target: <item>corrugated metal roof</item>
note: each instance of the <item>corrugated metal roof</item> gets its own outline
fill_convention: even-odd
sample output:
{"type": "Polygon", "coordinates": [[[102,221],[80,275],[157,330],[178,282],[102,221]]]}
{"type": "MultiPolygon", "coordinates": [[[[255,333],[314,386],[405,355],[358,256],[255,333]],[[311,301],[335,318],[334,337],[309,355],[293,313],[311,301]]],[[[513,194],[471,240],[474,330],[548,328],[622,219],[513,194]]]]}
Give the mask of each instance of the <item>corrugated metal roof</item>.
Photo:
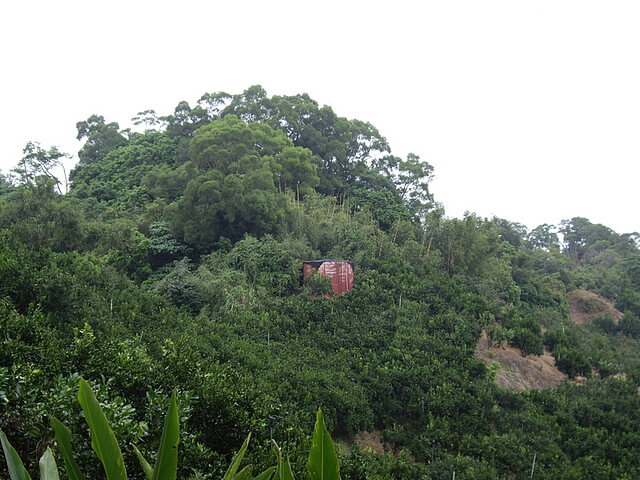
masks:
{"type": "Polygon", "coordinates": [[[350,261],[348,261],[337,259],[322,259],[318,260],[312,260],[302,262],[305,264],[310,264],[315,266],[316,263],[319,267],[319,265],[325,262],[347,263],[354,267],[354,263],[350,261]]]}

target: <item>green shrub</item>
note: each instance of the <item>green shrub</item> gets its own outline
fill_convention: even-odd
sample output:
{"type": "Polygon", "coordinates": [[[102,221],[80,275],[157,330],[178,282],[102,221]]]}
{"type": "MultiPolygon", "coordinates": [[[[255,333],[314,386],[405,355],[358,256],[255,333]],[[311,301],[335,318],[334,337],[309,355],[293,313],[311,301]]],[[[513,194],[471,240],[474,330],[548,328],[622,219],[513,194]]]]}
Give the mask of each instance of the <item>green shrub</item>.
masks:
{"type": "Polygon", "coordinates": [[[328,295],[332,293],[332,289],[331,280],[327,277],[316,271],[314,271],[311,277],[307,281],[307,285],[312,296],[319,296],[328,295]]]}
{"type": "Polygon", "coordinates": [[[591,372],[591,367],[590,363],[583,353],[574,348],[570,347],[559,346],[552,351],[555,358],[558,369],[573,378],[579,375],[589,377],[591,372]]]}
{"type": "Polygon", "coordinates": [[[569,337],[561,330],[549,330],[544,335],[544,345],[553,351],[557,346],[568,347],[571,345],[569,337]]]}
{"type": "Polygon", "coordinates": [[[515,328],[512,333],[512,343],[520,349],[525,354],[532,354],[541,355],[543,352],[543,345],[541,336],[532,332],[528,329],[524,328],[515,328]]]}
{"type": "MultiPolygon", "coordinates": [[[[81,379],[79,383],[78,400],[81,406],[91,434],[91,446],[103,466],[107,480],[127,480],[127,473],[122,454],[116,438],[94,393],[88,383],[81,379]]],[[[178,451],[180,432],[178,407],[174,391],[164,423],[159,449],[153,466],[145,459],[140,451],[134,446],[135,451],[146,479],[151,480],[177,480],[178,451]]],[[[340,469],[334,445],[325,425],[321,409],[317,413],[311,447],[307,464],[307,471],[311,480],[340,480],[340,469]]],[[[233,458],[222,480],[294,480],[294,476],[288,459],[284,458],[281,450],[274,441],[273,448],[276,457],[276,464],[254,477],[251,465],[240,468],[251,437],[249,433],[240,449],[233,458]]],[[[74,458],[71,442],[71,431],[53,416],[50,422],[55,431],[55,436],[69,480],[85,480],[74,458]]],[[[4,432],[0,431],[0,438],[11,480],[30,480],[30,477],[15,449],[10,444],[4,432]]],[[[39,461],[41,480],[59,480],[57,465],[51,450],[48,447],[39,461]]]]}
{"type": "Polygon", "coordinates": [[[608,315],[599,315],[593,320],[593,324],[603,332],[605,333],[612,334],[617,331],[617,327],[615,323],[612,318],[608,315]]]}
{"type": "Polygon", "coordinates": [[[618,326],[619,331],[628,336],[635,338],[640,337],[640,319],[636,315],[629,311],[626,311],[623,317],[618,326]]]}

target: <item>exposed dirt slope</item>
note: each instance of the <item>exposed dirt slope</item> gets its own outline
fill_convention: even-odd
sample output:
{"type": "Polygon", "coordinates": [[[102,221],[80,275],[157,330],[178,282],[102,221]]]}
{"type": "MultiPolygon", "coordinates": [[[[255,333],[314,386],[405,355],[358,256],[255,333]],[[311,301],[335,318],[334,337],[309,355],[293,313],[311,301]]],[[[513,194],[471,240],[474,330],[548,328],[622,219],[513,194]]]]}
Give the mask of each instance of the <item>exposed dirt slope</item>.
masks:
{"type": "Polygon", "coordinates": [[[380,432],[376,431],[372,432],[368,432],[364,431],[366,432],[361,432],[356,435],[354,440],[363,448],[371,451],[376,455],[381,455],[385,452],[385,447],[383,444],[380,432]]]}
{"type": "Polygon", "coordinates": [[[612,301],[592,292],[584,290],[575,290],[568,293],[567,298],[570,308],[570,317],[573,322],[580,325],[591,323],[598,315],[608,315],[617,324],[623,315],[620,311],[616,310],[612,301]]]}
{"type": "Polygon", "coordinates": [[[555,359],[546,349],[543,355],[528,355],[523,357],[520,349],[503,344],[490,346],[486,332],[482,333],[474,355],[488,366],[495,362],[501,364],[496,376],[496,383],[503,388],[509,388],[521,391],[523,390],[551,388],[563,382],[568,377],[555,367],[555,359]]]}

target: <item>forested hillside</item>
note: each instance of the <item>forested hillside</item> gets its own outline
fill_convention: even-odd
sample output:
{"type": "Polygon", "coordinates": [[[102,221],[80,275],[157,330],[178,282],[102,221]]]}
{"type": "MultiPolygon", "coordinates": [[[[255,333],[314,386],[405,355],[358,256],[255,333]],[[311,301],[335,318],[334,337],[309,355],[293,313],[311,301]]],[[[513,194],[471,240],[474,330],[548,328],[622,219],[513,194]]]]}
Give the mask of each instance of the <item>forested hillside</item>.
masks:
{"type": "MultiPolygon", "coordinates": [[[[249,431],[253,438],[246,461],[265,468],[273,463],[269,438],[275,438],[289,457],[297,477],[303,478],[317,408],[321,406],[338,450],[343,479],[451,479],[529,478],[550,479],[631,479],[640,477],[640,255],[638,234],[622,234],[579,217],[529,230],[514,221],[472,215],[452,220],[428,190],[434,168],[416,155],[396,157],[383,135],[370,123],[343,118],[306,95],[270,96],[257,85],[240,94],[206,93],[194,107],[183,101],[166,117],[149,110],[135,115],[136,132],[96,115],[78,123],[79,161],[66,178],[59,167],[65,155],[56,148],[30,143],[14,171],[0,178],[0,427],[35,473],[41,453],[54,442],[49,420],[53,415],[72,428],[79,463],[90,478],[102,478],[76,398],[79,377],[91,383],[123,447],[126,464],[136,465],[134,444],[149,458],[156,452],[171,391],[177,389],[182,429],[178,478],[219,479],[249,431]],[[500,362],[476,358],[476,348],[483,334],[491,346],[514,346],[524,358],[549,352],[567,380],[554,388],[515,390],[496,384],[500,362]],[[303,283],[302,261],[333,257],[355,262],[355,287],[343,296],[324,295],[322,282],[303,283]],[[380,441],[386,452],[376,452],[355,440],[367,431],[380,441]],[[571,320],[568,294],[579,311],[590,314],[579,325],[571,320]],[[614,304],[621,317],[597,308],[595,294],[614,304]]],[[[0,477],[7,477],[6,466],[0,462],[0,477]]],[[[132,467],[130,478],[145,478],[132,467]]]]}

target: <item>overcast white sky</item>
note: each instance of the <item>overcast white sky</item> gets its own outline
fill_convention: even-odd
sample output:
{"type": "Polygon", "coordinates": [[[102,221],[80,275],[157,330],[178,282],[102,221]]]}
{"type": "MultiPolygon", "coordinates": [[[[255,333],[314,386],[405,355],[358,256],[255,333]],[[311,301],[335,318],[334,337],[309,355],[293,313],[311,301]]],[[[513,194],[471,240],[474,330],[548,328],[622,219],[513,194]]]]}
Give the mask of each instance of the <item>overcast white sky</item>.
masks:
{"type": "Polygon", "coordinates": [[[6,174],[17,162],[28,139],[60,147],[63,151],[78,152],[75,123],[96,113],[125,127],[136,112],[150,108],[166,115],[183,98],[193,104],[204,92],[225,91],[236,94],[253,84],[262,84],[270,95],[307,92],[320,103],[330,105],[339,115],[369,121],[377,126],[399,156],[413,151],[435,167],[436,178],[431,188],[450,216],[462,216],[466,209],[488,217],[495,215],[533,227],[542,223],[558,224],[562,219],[581,215],[621,232],[640,231],[637,197],[640,161],[640,1],[541,0],[467,1],[253,1],[39,1],[24,0],[0,5],[0,103],[4,113],[0,118],[0,169],[6,174]]]}

